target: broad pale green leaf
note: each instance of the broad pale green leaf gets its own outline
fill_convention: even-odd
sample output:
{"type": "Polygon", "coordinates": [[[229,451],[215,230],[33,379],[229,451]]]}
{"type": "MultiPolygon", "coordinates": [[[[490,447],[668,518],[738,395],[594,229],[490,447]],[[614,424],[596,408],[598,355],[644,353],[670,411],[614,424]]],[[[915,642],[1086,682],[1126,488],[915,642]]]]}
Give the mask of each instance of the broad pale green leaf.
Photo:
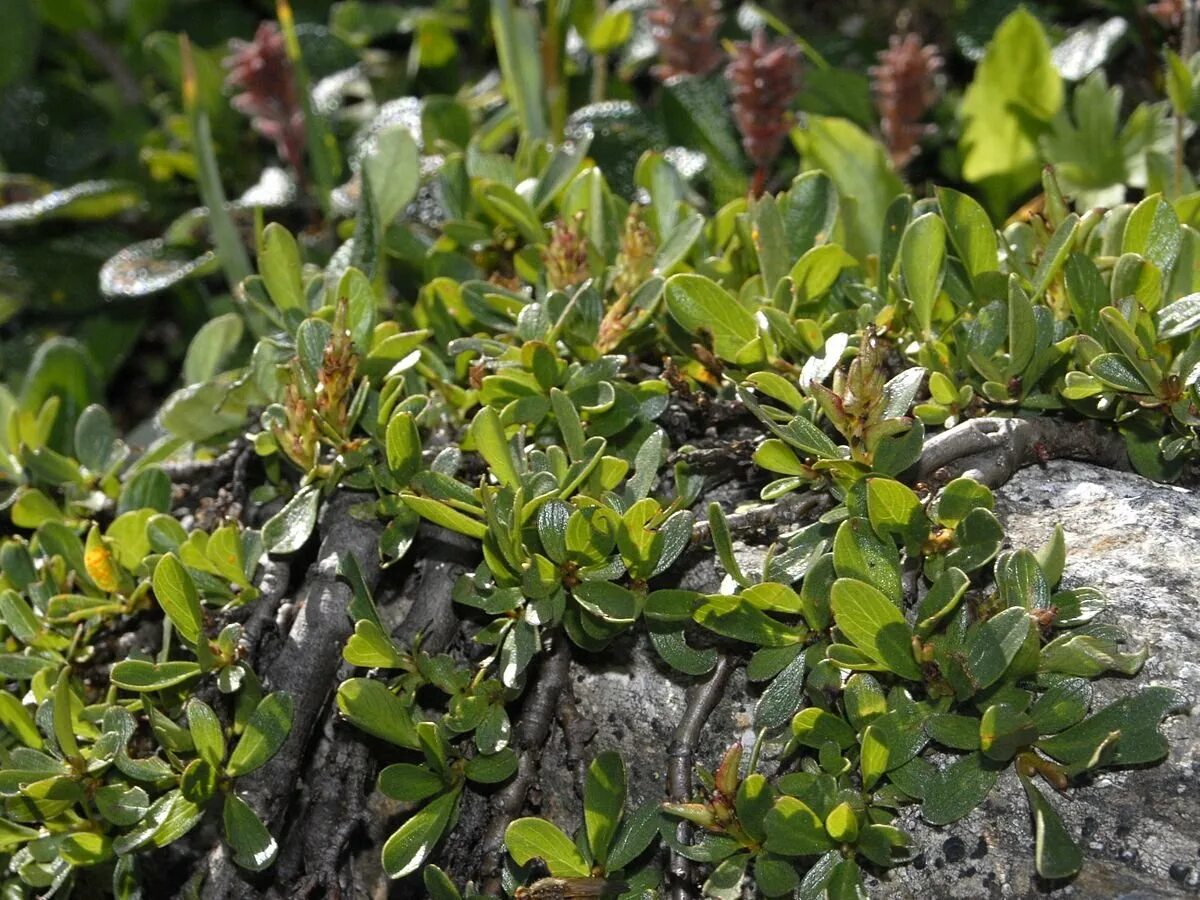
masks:
{"type": "Polygon", "coordinates": [[[110,675],[112,683],[127,690],[142,692],[160,690],[180,684],[200,675],[202,670],[198,663],[184,661],[155,664],[140,660],[123,660],[113,666],[110,675]]]}
{"type": "Polygon", "coordinates": [[[543,819],[529,817],[516,819],[507,826],[505,833],[505,846],[517,865],[524,865],[533,859],[542,859],[552,876],[562,878],[590,877],[591,868],[574,843],[558,827],[543,819]]]}
{"type": "Polygon", "coordinates": [[[409,708],[381,682],[366,678],[351,678],[339,685],[336,697],[338,706],[343,715],[356,726],[370,734],[403,747],[417,749],[419,744],[409,708]]]}
{"type": "Polygon", "coordinates": [[[280,224],[272,222],[263,230],[261,248],[258,255],[258,269],[272,301],[280,311],[306,308],[301,276],[301,263],[298,245],[290,232],[280,224]]]}
{"type": "Polygon", "coordinates": [[[314,485],[309,485],[302,488],[290,498],[283,508],[264,524],[262,534],[265,547],[270,553],[287,554],[296,552],[307,542],[316,525],[320,498],[320,489],[314,485]]]}
{"type": "Polygon", "coordinates": [[[801,154],[806,168],[823,170],[836,184],[840,201],[840,225],[846,232],[846,249],[858,259],[879,251],[885,213],[891,201],[903,192],[903,184],[893,170],[883,147],[867,133],[847,119],[814,115],[809,115],[806,128],[792,131],[792,138],[801,154]]]}
{"type": "Polygon", "coordinates": [[[963,176],[969,182],[978,183],[990,178],[1011,179],[1013,191],[1035,183],[1038,176],[1036,134],[1030,123],[1049,122],[1064,101],[1062,81],[1050,58],[1050,48],[1043,28],[1033,14],[1021,7],[1003,21],[990,42],[963,99],[960,114],[965,123],[959,145],[963,156],[963,176]]]}
{"type": "Polygon", "coordinates": [[[820,854],[832,847],[834,843],[826,833],[823,822],[807,805],[795,797],[783,796],[778,799],[763,821],[767,836],[765,846],[769,851],[785,856],[803,856],[820,854]]]}
{"type": "Polygon", "coordinates": [[[803,637],[803,630],[790,627],[775,620],[750,603],[735,595],[712,595],[707,597],[694,615],[697,623],[723,636],[762,646],[781,646],[799,642],[803,637]]]}
{"type": "Polygon", "coordinates": [[[896,605],[870,584],[851,578],[839,578],[832,587],[831,602],[834,618],[839,630],[862,651],[888,668],[892,672],[914,681],[922,679],[921,671],[913,656],[912,632],[896,605]]]}
{"type": "Polygon", "coordinates": [[[219,768],[224,760],[226,748],[224,735],[220,722],[212,708],[198,698],[193,697],[188,701],[187,708],[188,727],[199,756],[214,768],[219,768]]]}
{"type": "Polygon", "coordinates": [[[424,518],[447,529],[461,533],[473,538],[482,539],[487,533],[487,526],[479,520],[471,517],[446,504],[434,499],[411,494],[402,494],[401,498],[409,507],[424,518]]]}
{"type": "Polygon", "coordinates": [[[446,789],[447,785],[442,777],[425,766],[407,763],[398,763],[387,766],[380,772],[377,783],[380,791],[392,799],[403,802],[414,803],[422,801],[446,789]]]}
{"type": "Polygon", "coordinates": [[[901,583],[899,554],[890,536],[883,539],[876,535],[868,519],[853,517],[845,520],[839,527],[834,539],[833,552],[834,565],[839,576],[858,579],[875,587],[895,604],[902,602],[903,590],[901,583]]]}
{"type": "Polygon", "coordinates": [[[385,439],[386,456],[389,470],[399,485],[406,486],[422,465],[422,443],[413,415],[402,411],[393,416],[388,423],[385,439]]]}
{"type": "Polygon", "coordinates": [[[418,147],[406,125],[395,125],[380,132],[375,136],[373,150],[363,159],[362,166],[369,171],[369,180],[374,196],[375,212],[384,227],[391,223],[415,195],[420,179],[418,147]]]}
{"type": "Polygon", "coordinates": [[[743,347],[756,338],[758,333],[754,318],[731,294],[708,278],[694,274],[678,274],[668,279],[665,289],[668,311],[682,328],[696,337],[697,342],[704,343],[702,333],[711,337],[713,351],[724,360],[734,361],[743,347]]]}

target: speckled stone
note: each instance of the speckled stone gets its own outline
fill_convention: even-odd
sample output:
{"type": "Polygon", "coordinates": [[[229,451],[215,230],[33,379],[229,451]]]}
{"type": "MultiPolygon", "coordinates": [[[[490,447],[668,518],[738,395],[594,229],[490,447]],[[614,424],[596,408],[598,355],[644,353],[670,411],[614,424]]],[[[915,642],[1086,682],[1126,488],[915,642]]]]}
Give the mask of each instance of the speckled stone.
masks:
{"type": "Polygon", "coordinates": [[[1104,620],[1119,624],[1151,652],[1139,676],[1096,681],[1096,704],[1111,702],[1143,685],[1165,685],[1182,692],[1189,714],[1173,716],[1162,727],[1171,744],[1169,759],[1159,766],[1123,771],[1105,770],[1089,784],[1073,788],[1064,796],[1049,796],[1073,836],[1084,847],[1085,861],[1081,875],[1067,884],[1049,884],[1036,877],[1032,864],[1033,838],[1027,803],[1016,776],[1007,771],[985,804],[957,823],[939,829],[922,824],[914,809],[904,819],[933,862],[923,870],[900,868],[873,885],[872,896],[904,898],[1019,898],[1047,896],[1079,898],[1151,898],[1195,896],[1200,892],[1194,873],[1200,868],[1200,665],[1200,494],[1157,484],[1139,476],[1067,461],[1054,461],[1044,469],[1027,468],[997,492],[997,510],[1014,547],[1040,548],[1059,521],[1067,539],[1066,586],[1095,585],[1110,596],[1104,620]],[[938,850],[951,834],[970,846],[985,840],[987,855],[952,862],[938,850]]]}

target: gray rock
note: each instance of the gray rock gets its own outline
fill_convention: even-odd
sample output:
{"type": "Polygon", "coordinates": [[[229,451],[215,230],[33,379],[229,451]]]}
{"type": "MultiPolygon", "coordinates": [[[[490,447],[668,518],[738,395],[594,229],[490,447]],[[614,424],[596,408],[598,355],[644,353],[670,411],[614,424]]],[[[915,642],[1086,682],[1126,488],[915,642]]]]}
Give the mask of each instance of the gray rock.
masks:
{"type": "MultiPolygon", "coordinates": [[[[921,855],[914,863],[868,880],[871,896],[903,898],[1015,898],[1044,896],[1083,898],[1150,898],[1200,895],[1200,717],[1180,714],[1169,719],[1163,728],[1171,743],[1170,757],[1162,765],[1129,771],[1106,771],[1063,796],[1049,797],[1087,856],[1083,872],[1068,884],[1045,884],[1034,875],[1032,829],[1025,796],[1014,773],[1007,771],[985,804],[957,823],[937,829],[923,823],[915,807],[903,817],[921,855]]],[[[998,512],[1015,547],[1039,548],[1061,521],[1068,543],[1065,586],[1093,585],[1107,591],[1111,602],[1104,616],[1147,645],[1151,655],[1138,677],[1096,681],[1096,705],[1105,704],[1144,685],[1165,685],[1180,691],[1195,714],[1200,676],[1200,496],[1130,474],[1058,460],[1043,469],[1025,469],[998,492],[998,512]]],[[[577,710],[596,727],[585,749],[588,757],[606,749],[620,749],[629,765],[633,803],[663,795],[668,745],[682,709],[686,681],[663,667],[645,641],[627,640],[595,665],[577,661],[571,674],[577,710]]],[[[752,740],[753,698],[739,669],[707,725],[696,757],[699,764],[713,767],[726,747],[736,739],[752,740]]],[[[553,730],[542,769],[542,813],[570,830],[579,826],[580,811],[576,776],[560,729],[553,730]]],[[[698,590],[716,590],[720,577],[710,568],[698,590]]],[[[764,753],[764,769],[769,773],[777,746],[764,753]]]]}
{"type": "Polygon", "coordinates": [[[1068,544],[1065,586],[1094,585],[1110,596],[1104,620],[1119,624],[1151,653],[1138,677],[1096,681],[1095,705],[1106,704],[1144,685],[1164,685],[1180,691],[1191,714],[1170,717],[1162,727],[1171,744],[1170,757],[1159,766],[1126,771],[1105,771],[1089,784],[1071,789],[1066,796],[1048,796],[1086,855],[1082,873],[1067,885],[1049,885],[1036,878],[1032,863],[1033,838],[1027,802],[1015,774],[1007,771],[985,804],[957,823],[938,829],[922,824],[914,811],[905,818],[925,859],[892,873],[873,893],[891,897],[1000,898],[1034,897],[1052,891],[1054,896],[1088,898],[1193,896],[1200,892],[1200,719],[1195,715],[1200,684],[1200,497],[1194,492],[1157,484],[1139,476],[1066,461],[1053,461],[1045,469],[1027,468],[997,492],[997,511],[1014,546],[1036,549],[1048,539],[1056,523],[1062,524],[1068,544]]]}

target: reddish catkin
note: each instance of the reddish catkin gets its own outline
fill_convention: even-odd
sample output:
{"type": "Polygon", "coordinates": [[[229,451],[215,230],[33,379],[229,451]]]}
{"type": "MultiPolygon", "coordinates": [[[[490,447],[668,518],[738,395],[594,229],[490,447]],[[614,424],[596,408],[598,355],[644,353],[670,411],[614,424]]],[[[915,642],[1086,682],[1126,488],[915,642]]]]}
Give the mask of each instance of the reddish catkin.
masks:
{"type": "Polygon", "coordinates": [[[757,170],[755,193],[760,193],[767,169],[778,156],[793,122],[790,106],[799,90],[800,74],[800,51],[796,44],[785,39],[770,41],[761,29],[755,31],[749,42],[738,42],[733,45],[733,57],[725,72],[731,84],[734,118],[742,138],[743,149],[757,170]]]}
{"type": "Polygon", "coordinates": [[[891,37],[888,48],[878,53],[878,64],[869,70],[876,107],[881,118],[881,128],[893,165],[898,169],[904,167],[916,154],[920,141],[932,128],[921,121],[938,98],[937,74],[942,65],[942,59],[936,47],[922,44],[917,34],[909,33],[902,38],[896,34],[891,37]]]}
{"type": "Polygon", "coordinates": [[[227,70],[226,84],[236,92],[231,101],[233,108],[250,118],[252,126],[263,137],[274,142],[278,156],[298,173],[303,174],[302,158],[305,141],[305,123],[292,68],[286,52],[283,36],[274,22],[264,21],[258,27],[252,41],[231,40],[231,54],[222,62],[227,70]]]}
{"type": "Polygon", "coordinates": [[[645,14],[653,37],[658,46],[661,61],[654,69],[654,73],[661,81],[679,75],[704,75],[714,70],[724,58],[717,36],[723,20],[721,13],[721,0],[662,0],[645,14]]]}
{"type": "Polygon", "coordinates": [[[1163,28],[1177,29],[1181,27],[1183,23],[1186,0],[1158,0],[1148,5],[1147,11],[1163,28]]]}

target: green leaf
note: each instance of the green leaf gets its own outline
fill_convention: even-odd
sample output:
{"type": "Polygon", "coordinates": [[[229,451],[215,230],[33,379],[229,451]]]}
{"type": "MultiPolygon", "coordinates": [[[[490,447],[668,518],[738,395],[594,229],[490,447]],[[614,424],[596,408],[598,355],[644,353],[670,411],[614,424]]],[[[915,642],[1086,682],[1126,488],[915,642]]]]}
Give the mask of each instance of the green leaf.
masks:
{"type": "Polygon", "coordinates": [[[730,362],[737,360],[739,351],[758,336],[758,332],[754,317],[729,293],[710,279],[697,274],[678,274],[668,279],[665,289],[667,308],[672,316],[684,330],[700,339],[702,333],[711,336],[712,348],[718,357],[730,362]]]}
{"type": "Polygon", "coordinates": [[[1033,743],[1039,732],[1030,716],[1015,706],[1005,703],[996,703],[987,707],[979,726],[979,748],[988,758],[1001,762],[1007,762],[1020,750],[1033,743]]]}
{"type": "Polygon", "coordinates": [[[1025,642],[1034,623],[1025,608],[1015,607],[1003,611],[979,625],[967,638],[965,667],[975,689],[982,690],[992,685],[1002,676],[1025,642]]]}
{"type": "Polygon", "coordinates": [[[263,526],[262,535],[265,548],[271,553],[290,554],[299,550],[308,540],[316,525],[321,490],[315,485],[309,485],[302,488],[273,516],[263,526]]]}
{"type": "Polygon", "coordinates": [[[808,806],[798,799],[790,796],[779,797],[763,821],[767,837],[764,846],[768,851],[785,856],[803,856],[820,854],[832,847],[833,843],[825,831],[823,822],[808,806]]]}
{"type": "Polygon", "coordinates": [[[247,722],[245,730],[230,757],[225,773],[231,777],[237,777],[253,771],[260,767],[276,754],[290,733],[293,715],[293,701],[288,693],[276,692],[266,696],[257,706],[247,722]]]}
{"type": "Polygon", "coordinates": [[[649,631],[651,642],[659,656],[672,668],[684,674],[696,676],[702,675],[712,670],[716,663],[718,654],[715,648],[707,647],[702,650],[695,649],[686,643],[684,630],[680,627],[660,623],[651,625],[649,631]]]}
{"type": "Polygon", "coordinates": [[[936,773],[926,786],[921,815],[932,825],[944,825],[955,821],[966,815],[984,800],[995,784],[1003,765],[988,760],[980,753],[974,752],[959,759],[947,768],[936,773]]]}
{"type": "Polygon", "coordinates": [[[426,890],[431,900],[462,900],[462,895],[446,873],[436,865],[429,864],[424,867],[422,876],[426,890]]]}
{"type": "Polygon", "coordinates": [[[422,467],[422,441],[414,418],[411,413],[403,411],[394,415],[388,422],[385,439],[386,459],[392,475],[401,487],[405,487],[422,467]]]}
{"type": "Polygon", "coordinates": [[[785,723],[794,715],[804,699],[803,684],[807,670],[805,654],[797,653],[787,665],[780,671],[763,692],[755,706],[754,719],[755,727],[772,729],[785,723]]]}
{"type": "Polygon", "coordinates": [[[1193,293],[1175,300],[1157,310],[1155,316],[1158,328],[1158,339],[1169,340],[1191,332],[1200,326],[1200,293],[1193,293]]]}
{"type": "Polygon", "coordinates": [[[431,797],[447,788],[447,784],[441,776],[423,765],[404,763],[388,765],[380,772],[377,783],[380,791],[392,799],[402,802],[417,803],[431,797]]]}
{"type": "Polygon", "coordinates": [[[764,284],[764,292],[767,297],[773,296],[778,284],[788,273],[791,263],[791,259],[784,228],[784,222],[775,198],[769,195],[765,195],[752,202],[750,211],[752,220],[752,235],[764,284]]]}
{"type": "Polygon", "coordinates": [[[121,784],[109,784],[97,789],[93,798],[98,810],[105,819],[117,826],[124,827],[135,825],[145,816],[150,805],[147,793],[140,787],[131,787],[121,784]]]}
{"type": "Polygon", "coordinates": [[[76,739],[73,708],[77,703],[70,684],[70,668],[65,666],[59,673],[53,693],[53,731],[60,750],[68,760],[80,760],[80,750],[76,739]]]}
{"type": "Polygon", "coordinates": [[[809,707],[796,714],[792,721],[791,728],[793,738],[798,744],[820,750],[827,742],[833,742],[840,749],[844,750],[854,745],[857,739],[857,734],[851,726],[838,716],[815,707],[809,707]]]}
{"type": "Polygon", "coordinates": [[[487,533],[487,527],[484,523],[461,512],[446,504],[434,499],[411,494],[402,494],[401,498],[407,506],[427,520],[450,530],[481,540],[487,533]]]}
{"type": "Polygon", "coordinates": [[[972,751],[980,749],[980,721],[976,717],[947,713],[931,715],[924,723],[925,732],[935,741],[943,745],[957,750],[972,751]]]}
{"type": "Polygon", "coordinates": [[[960,146],[963,157],[963,177],[972,184],[991,179],[1010,179],[1008,193],[1016,193],[1038,180],[1037,124],[1049,122],[1062,104],[1064,92],[1061,79],[1051,60],[1050,48],[1044,30],[1034,15],[1022,7],[1005,18],[995,33],[963,98],[960,114],[964,122],[960,146]]]}
{"type": "Polygon", "coordinates": [[[182,638],[192,645],[198,644],[203,634],[204,616],[197,591],[191,575],[176,556],[172,553],[162,556],[155,568],[152,580],[155,598],[182,638]]]}
{"type": "Polygon", "coordinates": [[[15,695],[6,691],[0,691],[0,725],[24,745],[36,749],[40,749],[44,743],[33,716],[15,695]]]}
{"type": "Polygon", "coordinates": [[[491,4],[491,31],[494,36],[505,88],[510,93],[510,100],[520,118],[523,133],[532,141],[541,141],[547,137],[548,131],[544,101],[546,91],[543,83],[541,61],[538,54],[529,52],[530,48],[539,46],[540,23],[532,11],[522,8],[514,9],[511,0],[494,0],[491,4]]]}
{"type": "Polygon", "coordinates": [[[1089,760],[1114,731],[1120,736],[1109,762],[1113,765],[1135,765],[1156,762],[1165,755],[1168,746],[1166,740],[1158,731],[1159,721],[1180,704],[1180,697],[1175,691],[1164,687],[1149,687],[1120,700],[1056,735],[1039,741],[1037,746],[1053,758],[1071,766],[1089,760]]]}
{"type": "Polygon", "coordinates": [[[1069,878],[1078,872],[1083,862],[1082,851],[1071,837],[1058,814],[1027,776],[1018,772],[1023,787],[1028,798],[1035,825],[1035,861],[1038,874],[1044,878],[1051,879],[1069,878]]]}
{"type": "Polygon", "coordinates": [[[889,749],[881,731],[873,726],[868,726],[862,733],[860,757],[860,769],[864,790],[870,791],[878,780],[888,769],[889,757],[889,749]]]}
{"type": "Polygon", "coordinates": [[[642,854],[650,846],[657,834],[662,819],[659,801],[651,799],[644,803],[624,817],[619,831],[608,855],[607,864],[607,871],[618,871],[624,869],[642,854]]]}
{"type": "Polygon", "coordinates": [[[840,199],[840,220],[846,234],[846,249],[859,260],[879,251],[885,214],[891,201],[903,192],[903,184],[893,170],[883,147],[861,128],[846,119],[814,115],[809,115],[806,128],[793,129],[792,136],[807,168],[824,170],[835,183],[840,199]]]}
{"type": "Polygon", "coordinates": [[[782,646],[799,642],[803,637],[803,631],[785,625],[773,619],[737,595],[709,595],[695,612],[695,619],[697,623],[720,635],[762,646],[782,646]]]}
{"type": "Polygon", "coordinates": [[[374,138],[374,150],[363,159],[362,165],[369,173],[369,180],[374,196],[374,209],[384,228],[395,219],[416,194],[420,179],[419,160],[419,150],[407,126],[396,125],[379,132],[374,138]]]}
{"type": "Polygon", "coordinates": [[[900,254],[900,267],[906,290],[923,333],[927,336],[931,333],[933,306],[940,290],[945,271],[944,263],[946,234],[942,219],[931,213],[917,218],[908,226],[901,241],[900,254]]]}
{"type": "Polygon", "coordinates": [[[903,590],[901,582],[899,553],[890,537],[882,540],[875,533],[867,519],[854,516],[843,521],[835,535],[833,550],[834,566],[839,576],[858,579],[875,587],[897,605],[903,600],[903,590]]]}
{"type": "Polygon", "coordinates": [[[399,668],[405,660],[391,640],[375,622],[363,619],[356,622],[354,634],[350,636],[343,650],[343,658],[352,665],[373,668],[399,668]]]}
{"type": "Polygon", "coordinates": [[[382,850],[382,866],[390,878],[401,878],[418,870],[429,856],[444,832],[456,807],[459,795],[456,790],[435,799],[408,819],[400,828],[389,837],[382,850]]]}
{"type": "Polygon", "coordinates": [[[226,839],[232,849],[235,863],[252,871],[262,871],[272,864],[278,852],[278,844],[252,809],[232,792],[226,794],[223,811],[223,819],[226,839]]]}
{"type": "Polygon", "coordinates": [[[908,549],[917,549],[928,532],[928,524],[921,501],[910,488],[894,480],[886,478],[872,478],[867,481],[867,504],[869,521],[874,529],[881,537],[892,534],[900,536],[908,549]]]}
{"type": "Polygon", "coordinates": [[[921,670],[913,657],[912,632],[896,605],[872,586],[852,578],[839,578],[832,587],[831,602],[834,618],[838,628],[858,648],[891,671],[909,680],[919,681],[922,677],[921,670]]]}
{"type": "Polygon", "coordinates": [[[236,313],[227,313],[211,319],[201,326],[189,344],[183,367],[184,383],[190,385],[210,380],[220,374],[224,365],[241,341],[244,331],[242,316],[236,313]]]}
{"type": "Polygon", "coordinates": [[[514,819],[506,829],[504,839],[507,850],[517,864],[523,866],[535,858],[542,860],[552,876],[562,878],[583,878],[591,876],[591,867],[574,843],[558,827],[543,819],[532,817],[514,819]]]}
{"type": "MultiPolygon", "coordinates": [[[[517,771],[518,761],[515,753],[510,747],[504,747],[493,753],[481,754],[468,760],[464,767],[464,773],[469,780],[481,784],[495,784],[505,781],[517,771]]],[[[493,705],[492,709],[498,708],[493,705]]]]}
{"type": "Polygon", "coordinates": [[[301,260],[298,246],[290,231],[278,223],[272,222],[265,227],[262,234],[261,248],[258,255],[258,269],[271,300],[280,311],[296,309],[303,310],[307,308],[301,277],[301,260]]]}
{"type": "Polygon", "coordinates": [[[727,521],[719,504],[713,501],[708,508],[708,519],[710,527],[710,533],[714,548],[724,569],[735,582],[743,586],[747,585],[749,581],[742,572],[733,550],[733,544],[727,521]]]}
{"type": "Polygon", "coordinates": [[[939,208],[948,226],[949,236],[957,254],[972,279],[984,273],[999,270],[996,232],[984,209],[972,198],[965,194],[946,188],[937,188],[936,192],[939,208]]]}
{"type": "Polygon", "coordinates": [[[123,660],[113,666],[110,675],[112,683],[127,690],[140,692],[160,690],[180,684],[200,675],[202,671],[198,663],[190,662],[170,662],[155,664],[140,660],[123,660]]]}
{"type": "Polygon", "coordinates": [[[189,700],[186,709],[189,730],[198,755],[215,769],[219,769],[224,761],[226,749],[225,740],[221,724],[212,708],[201,700],[194,697],[189,700]]]}
{"type": "Polygon", "coordinates": [[[626,793],[626,776],[624,763],[619,753],[611,752],[600,753],[587,769],[584,792],[584,816],[589,848],[596,863],[601,866],[605,866],[609,850],[616,836],[624,809],[626,793]]]}
{"type": "Polygon", "coordinates": [[[355,725],[368,733],[399,746],[418,749],[419,744],[409,708],[381,682],[366,678],[351,678],[339,685],[336,697],[339,709],[345,717],[355,725]]]}

